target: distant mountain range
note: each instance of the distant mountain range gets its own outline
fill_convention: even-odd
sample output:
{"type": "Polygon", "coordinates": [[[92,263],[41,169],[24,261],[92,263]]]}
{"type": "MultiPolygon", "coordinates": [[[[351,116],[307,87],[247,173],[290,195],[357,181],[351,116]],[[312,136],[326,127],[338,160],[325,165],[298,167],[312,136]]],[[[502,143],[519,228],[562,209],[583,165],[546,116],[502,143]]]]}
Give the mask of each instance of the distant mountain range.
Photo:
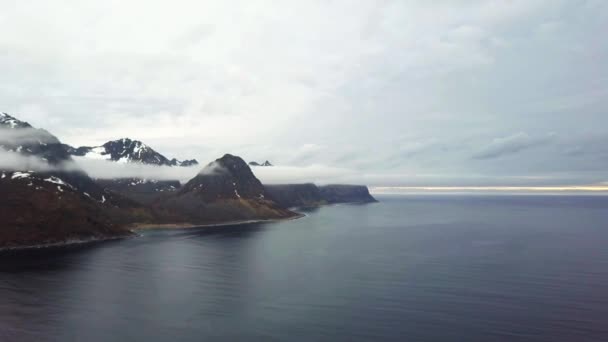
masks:
{"type": "Polygon", "coordinates": [[[273,166],[267,159],[265,162],[261,163],[259,163],[255,161],[252,161],[248,164],[251,166],[273,166]]]}
{"type": "Polygon", "coordinates": [[[170,160],[161,154],[142,142],[137,140],[132,140],[128,138],[124,138],[118,140],[110,141],[100,146],[91,147],[85,146],[76,148],[68,147],[68,153],[74,156],[78,156],[95,159],[107,160],[117,162],[135,162],[152,165],[167,166],[185,166],[183,167],[195,166],[199,164],[195,159],[180,161],[174,158],[170,160]]]}
{"type": "MultiPolygon", "coordinates": [[[[194,160],[180,162],[174,159],[170,160],[139,141],[124,139],[109,142],[101,146],[74,148],[62,143],[59,139],[43,129],[38,129],[5,113],[0,113],[0,149],[16,156],[28,157],[25,164],[0,171],[0,248],[16,248],[118,238],[133,235],[132,228],[144,225],[157,226],[167,224],[186,226],[258,220],[291,219],[301,215],[287,208],[295,206],[308,206],[344,202],[375,202],[365,186],[338,185],[318,187],[313,184],[300,184],[265,186],[256,178],[248,164],[240,157],[228,154],[208,164],[193,178],[183,185],[176,181],[161,181],[126,178],[118,179],[94,180],[78,167],[72,156],[80,156],[122,162],[135,162],[155,165],[182,166],[199,164],[194,160]]],[[[258,166],[272,166],[268,161],[258,166]]]]}
{"type": "Polygon", "coordinates": [[[12,142],[0,140],[0,148],[9,151],[38,156],[51,163],[56,163],[68,160],[70,156],[74,156],[118,162],[129,162],[163,166],[181,166],[186,167],[199,165],[198,161],[194,159],[180,161],[175,158],[170,160],[141,141],[125,138],[108,142],[100,146],[89,147],[85,146],[76,148],[69,145],[60,143],[57,138],[45,130],[33,128],[29,123],[19,120],[6,113],[0,113],[0,127],[20,130],[24,130],[28,133],[12,142]]]}

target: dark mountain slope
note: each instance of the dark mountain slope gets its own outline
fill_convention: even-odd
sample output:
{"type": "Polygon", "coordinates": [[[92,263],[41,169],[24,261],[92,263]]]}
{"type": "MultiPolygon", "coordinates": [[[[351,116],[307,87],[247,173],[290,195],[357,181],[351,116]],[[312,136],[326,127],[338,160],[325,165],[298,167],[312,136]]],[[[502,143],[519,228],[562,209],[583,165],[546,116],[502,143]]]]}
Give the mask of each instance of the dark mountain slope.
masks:
{"type": "Polygon", "coordinates": [[[1,172],[0,177],[0,241],[0,248],[8,248],[69,242],[75,240],[103,239],[126,236],[130,234],[111,219],[110,214],[111,210],[104,210],[108,200],[103,195],[101,201],[96,200],[86,193],[57,177],[27,172],[1,172]]]}
{"type": "Polygon", "coordinates": [[[78,169],[67,152],[66,146],[45,130],[34,128],[27,123],[3,113],[0,117],[0,130],[1,149],[17,156],[26,156],[36,171],[24,170],[22,165],[15,165],[10,169],[0,170],[0,239],[0,248],[58,243],[76,239],[86,240],[126,236],[131,233],[120,226],[135,221],[153,220],[154,216],[150,211],[135,202],[105,190],[99,186],[84,172],[78,169]]]}
{"type": "Polygon", "coordinates": [[[164,199],[160,205],[161,209],[171,213],[188,217],[194,223],[206,223],[245,220],[276,219],[295,217],[299,215],[277,205],[272,201],[266,198],[264,186],[254,175],[248,165],[239,157],[227,154],[208,165],[195,177],[188,182],[174,195],[164,199]]]}

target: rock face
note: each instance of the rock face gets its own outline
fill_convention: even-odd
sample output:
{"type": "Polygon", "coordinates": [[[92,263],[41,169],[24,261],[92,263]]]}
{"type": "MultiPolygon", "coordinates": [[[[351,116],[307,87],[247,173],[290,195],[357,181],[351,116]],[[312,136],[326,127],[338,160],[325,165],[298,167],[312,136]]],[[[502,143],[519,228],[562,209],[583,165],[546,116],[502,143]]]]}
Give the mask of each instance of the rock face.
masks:
{"type": "Polygon", "coordinates": [[[281,206],[285,208],[315,206],[326,204],[328,203],[323,197],[319,189],[315,184],[309,183],[305,184],[294,184],[272,185],[266,185],[265,187],[267,196],[281,206]]]}
{"type": "Polygon", "coordinates": [[[187,217],[194,223],[203,223],[229,221],[289,218],[298,215],[279,206],[265,197],[265,188],[252,172],[248,165],[239,157],[228,154],[209,164],[195,177],[188,182],[174,195],[162,200],[160,211],[174,213],[183,217],[187,217]]]}
{"type": "Polygon", "coordinates": [[[365,203],[378,202],[369,192],[368,186],[356,185],[327,185],[319,187],[322,197],[329,203],[365,203]]]}
{"type": "Polygon", "coordinates": [[[289,208],[294,207],[317,206],[326,204],[345,203],[366,203],[377,202],[370,193],[366,186],[352,185],[328,185],[319,187],[311,183],[306,184],[265,185],[266,191],[268,197],[283,207],[289,208]]]}
{"type": "Polygon", "coordinates": [[[77,148],[68,147],[67,151],[72,155],[77,156],[119,162],[134,162],[152,165],[167,166],[191,166],[198,165],[198,161],[194,159],[184,161],[180,161],[174,158],[170,160],[147,145],[137,140],[132,140],[128,138],[118,140],[110,141],[101,146],[91,147],[86,146],[77,148]]]}

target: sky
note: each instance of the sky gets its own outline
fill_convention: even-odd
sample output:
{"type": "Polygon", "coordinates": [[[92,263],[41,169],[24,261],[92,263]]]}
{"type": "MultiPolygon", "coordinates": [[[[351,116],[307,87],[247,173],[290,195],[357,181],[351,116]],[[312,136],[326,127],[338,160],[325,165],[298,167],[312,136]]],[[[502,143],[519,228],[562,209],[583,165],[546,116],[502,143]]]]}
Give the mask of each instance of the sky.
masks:
{"type": "Polygon", "coordinates": [[[141,140],[170,158],[197,159],[204,164],[230,152],[250,161],[270,160],[277,168],[259,170],[260,177],[277,181],[349,182],[391,187],[548,186],[601,185],[608,181],[608,39],[608,1],[593,0],[329,1],[153,1],[59,1],[0,0],[0,75],[0,110],[48,130],[68,144],[93,146],[124,137],[141,140]]]}

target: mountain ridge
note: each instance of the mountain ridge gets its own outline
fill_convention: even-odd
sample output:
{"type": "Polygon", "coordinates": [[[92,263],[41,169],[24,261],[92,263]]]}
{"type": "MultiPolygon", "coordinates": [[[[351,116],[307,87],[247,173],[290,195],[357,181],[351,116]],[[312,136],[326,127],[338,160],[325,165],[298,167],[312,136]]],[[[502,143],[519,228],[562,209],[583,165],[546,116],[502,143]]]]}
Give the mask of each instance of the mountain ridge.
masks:
{"type": "MultiPolygon", "coordinates": [[[[182,186],[180,182],[145,179],[123,178],[107,180],[94,180],[78,167],[71,155],[91,152],[88,147],[76,149],[65,144],[46,130],[34,127],[3,112],[0,116],[0,149],[16,155],[34,158],[47,165],[39,170],[20,169],[0,170],[0,233],[0,249],[59,244],[74,241],[102,240],[133,235],[128,228],[140,226],[179,225],[183,226],[291,219],[302,216],[288,209],[288,204],[317,205],[350,201],[364,202],[372,200],[365,186],[334,186],[325,190],[313,184],[288,185],[282,189],[262,184],[245,161],[238,156],[227,154],[206,165],[198,174],[182,186]]],[[[143,143],[126,138],[107,143],[110,151],[103,156],[119,161],[130,162],[132,156],[144,162],[177,164],[177,160],[158,157],[153,150],[143,143]]]]}
{"type": "Polygon", "coordinates": [[[99,146],[83,146],[76,148],[70,147],[67,152],[74,156],[117,162],[122,162],[139,163],[151,165],[166,166],[182,166],[184,167],[195,166],[199,164],[197,160],[193,159],[181,161],[175,158],[169,159],[149,146],[138,140],[133,140],[129,138],[121,138],[123,139],[111,140],[99,146]]]}

